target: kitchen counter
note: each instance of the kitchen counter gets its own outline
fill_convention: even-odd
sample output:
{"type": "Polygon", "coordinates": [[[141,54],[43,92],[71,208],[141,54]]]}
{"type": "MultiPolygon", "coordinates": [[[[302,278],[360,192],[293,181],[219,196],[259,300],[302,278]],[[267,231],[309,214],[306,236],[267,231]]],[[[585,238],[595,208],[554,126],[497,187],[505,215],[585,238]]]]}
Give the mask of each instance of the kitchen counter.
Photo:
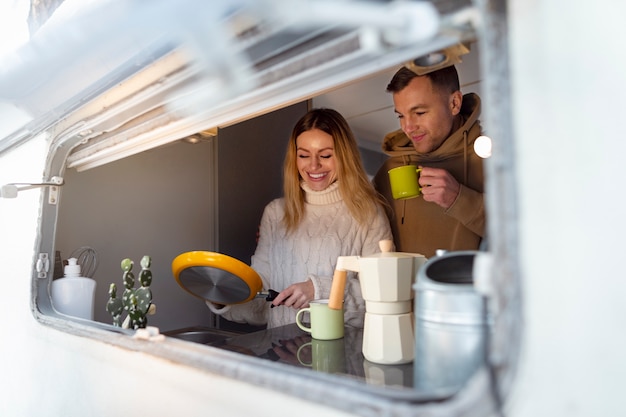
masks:
{"type": "Polygon", "coordinates": [[[398,365],[383,365],[370,362],[363,357],[362,350],[363,330],[346,326],[344,338],[330,341],[317,341],[293,324],[281,327],[228,337],[205,344],[221,349],[232,351],[295,368],[299,372],[315,377],[334,376],[333,381],[349,385],[357,385],[362,389],[378,396],[413,402],[441,401],[457,394],[477,370],[485,364],[486,329],[482,326],[444,326],[440,324],[418,322],[415,327],[417,335],[416,358],[413,363],[398,365]]]}

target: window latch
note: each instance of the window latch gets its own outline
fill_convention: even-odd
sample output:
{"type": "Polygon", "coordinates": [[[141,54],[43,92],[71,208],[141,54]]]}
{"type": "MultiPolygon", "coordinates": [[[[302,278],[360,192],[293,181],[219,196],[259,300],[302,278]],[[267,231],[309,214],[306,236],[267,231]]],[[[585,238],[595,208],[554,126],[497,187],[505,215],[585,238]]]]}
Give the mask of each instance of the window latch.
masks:
{"type": "Polygon", "coordinates": [[[58,187],[64,184],[64,179],[59,176],[54,176],[49,179],[51,180],[38,183],[11,183],[3,185],[0,190],[0,198],[16,198],[19,191],[42,187],[50,187],[49,203],[56,204],[58,192],[58,187]]]}

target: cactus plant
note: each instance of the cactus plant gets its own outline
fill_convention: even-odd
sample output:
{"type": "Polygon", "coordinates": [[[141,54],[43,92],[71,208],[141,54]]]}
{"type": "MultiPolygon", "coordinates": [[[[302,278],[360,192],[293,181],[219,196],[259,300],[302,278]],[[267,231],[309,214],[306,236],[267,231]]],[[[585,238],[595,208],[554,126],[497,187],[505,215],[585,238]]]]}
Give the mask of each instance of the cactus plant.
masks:
{"type": "Polygon", "coordinates": [[[121,299],[116,298],[116,285],[112,283],[109,290],[109,299],[106,308],[113,318],[113,325],[120,326],[120,320],[123,310],[128,313],[127,318],[121,326],[135,329],[147,327],[147,315],[151,313],[152,299],[152,293],[149,287],[152,281],[152,274],[150,270],[151,262],[150,256],[143,256],[140,263],[142,268],[139,274],[139,281],[141,285],[139,288],[134,288],[135,284],[135,277],[132,271],[134,264],[132,260],[127,258],[121,261],[121,268],[123,272],[123,280],[125,289],[121,299]]]}
{"type": "Polygon", "coordinates": [[[139,264],[143,267],[139,275],[139,279],[141,286],[135,292],[137,309],[141,312],[144,317],[146,316],[150,307],[152,299],[152,293],[149,287],[152,280],[152,274],[150,270],[151,260],[149,256],[144,256],[139,264]]]}
{"type": "Polygon", "coordinates": [[[123,311],[123,304],[121,299],[116,298],[117,288],[115,283],[111,283],[109,290],[109,299],[106,306],[106,310],[112,315],[113,319],[113,325],[120,327],[121,323],[120,319],[123,311]]]}
{"type": "Polygon", "coordinates": [[[132,270],[134,264],[132,260],[127,258],[121,261],[121,266],[123,273],[123,281],[125,289],[122,296],[122,300],[125,312],[130,310],[131,304],[130,297],[134,292],[135,279],[132,270]]]}

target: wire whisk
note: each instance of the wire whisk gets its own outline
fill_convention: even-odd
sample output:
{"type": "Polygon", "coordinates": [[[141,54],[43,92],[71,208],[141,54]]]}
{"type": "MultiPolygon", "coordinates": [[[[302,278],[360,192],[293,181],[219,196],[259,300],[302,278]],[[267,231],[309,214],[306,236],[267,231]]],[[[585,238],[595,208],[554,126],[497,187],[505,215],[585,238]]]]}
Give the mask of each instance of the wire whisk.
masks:
{"type": "Polygon", "coordinates": [[[98,266],[98,259],[96,250],[91,247],[84,246],[75,250],[71,253],[70,258],[76,258],[78,263],[81,267],[81,275],[85,277],[92,278],[96,271],[98,266]]]}

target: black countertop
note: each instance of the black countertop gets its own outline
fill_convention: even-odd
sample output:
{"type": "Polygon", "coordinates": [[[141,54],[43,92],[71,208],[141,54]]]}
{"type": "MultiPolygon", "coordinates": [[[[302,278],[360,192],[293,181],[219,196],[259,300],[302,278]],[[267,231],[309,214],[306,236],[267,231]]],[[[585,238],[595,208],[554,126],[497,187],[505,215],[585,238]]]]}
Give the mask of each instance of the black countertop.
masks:
{"type": "Polygon", "coordinates": [[[345,380],[356,381],[365,389],[384,396],[412,401],[439,401],[450,397],[458,392],[485,361],[486,353],[486,328],[482,326],[462,326],[446,325],[418,321],[415,326],[416,338],[416,356],[413,363],[401,365],[383,365],[370,362],[364,358],[362,352],[363,330],[346,326],[344,338],[330,341],[319,341],[311,338],[310,334],[299,329],[295,324],[238,335],[209,343],[207,345],[299,368],[304,372],[329,374],[345,380]]]}

